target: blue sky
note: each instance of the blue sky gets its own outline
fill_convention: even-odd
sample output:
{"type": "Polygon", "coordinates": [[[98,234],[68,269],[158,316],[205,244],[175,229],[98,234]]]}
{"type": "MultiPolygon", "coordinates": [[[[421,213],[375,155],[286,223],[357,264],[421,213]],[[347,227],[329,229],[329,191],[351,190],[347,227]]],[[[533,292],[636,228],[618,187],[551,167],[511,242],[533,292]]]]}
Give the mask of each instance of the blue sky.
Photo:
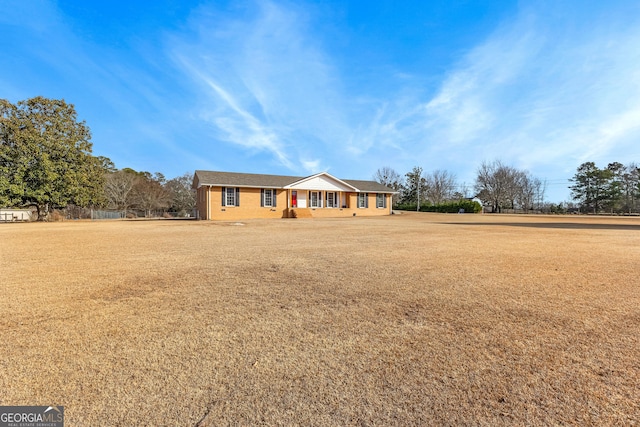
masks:
{"type": "Polygon", "coordinates": [[[547,180],[547,199],[558,202],[568,199],[567,181],[583,161],[595,161],[601,168],[610,162],[640,162],[640,1],[472,1],[269,1],[263,0],[194,2],[175,0],[134,1],[2,0],[0,8],[0,96],[13,102],[39,95],[70,101],[91,128],[95,154],[110,157],[118,167],[164,173],[169,178],[199,169],[306,176],[323,170],[345,179],[370,179],[377,169],[389,165],[402,175],[418,165],[426,171],[444,169],[456,175],[459,182],[472,186],[478,165],[497,159],[547,180]]]}

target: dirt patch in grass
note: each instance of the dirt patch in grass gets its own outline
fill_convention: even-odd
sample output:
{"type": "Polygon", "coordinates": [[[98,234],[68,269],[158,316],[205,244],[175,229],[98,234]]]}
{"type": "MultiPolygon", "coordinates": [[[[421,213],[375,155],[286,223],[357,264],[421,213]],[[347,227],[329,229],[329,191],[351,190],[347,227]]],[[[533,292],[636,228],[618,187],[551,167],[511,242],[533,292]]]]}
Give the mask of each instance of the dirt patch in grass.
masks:
{"type": "Polygon", "coordinates": [[[0,225],[0,290],[0,405],[64,405],[68,426],[122,425],[170,425],[199,426],[264,424],[335,425],[632,425],[640,421],[640,286],[638,282],[640,251],[640,218],[404,214],[381,218],[261,220],[244,221],[242,227],[220,222],[132,221],[0,225]]]}

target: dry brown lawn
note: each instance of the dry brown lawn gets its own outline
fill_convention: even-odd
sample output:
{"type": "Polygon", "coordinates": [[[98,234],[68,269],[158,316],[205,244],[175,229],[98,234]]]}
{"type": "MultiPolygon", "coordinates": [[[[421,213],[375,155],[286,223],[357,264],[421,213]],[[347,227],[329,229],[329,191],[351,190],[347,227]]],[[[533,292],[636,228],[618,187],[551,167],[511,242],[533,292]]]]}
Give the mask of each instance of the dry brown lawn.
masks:
{"type": "Polygon", "coordinates": [[[258,220],[235,223],[178,221],[125,221],[0,224],[0,405],[64,405],[67,426],[364,425],[640,425],[640,218],[404,214],[389,217],[310,220],[258,220]]]}

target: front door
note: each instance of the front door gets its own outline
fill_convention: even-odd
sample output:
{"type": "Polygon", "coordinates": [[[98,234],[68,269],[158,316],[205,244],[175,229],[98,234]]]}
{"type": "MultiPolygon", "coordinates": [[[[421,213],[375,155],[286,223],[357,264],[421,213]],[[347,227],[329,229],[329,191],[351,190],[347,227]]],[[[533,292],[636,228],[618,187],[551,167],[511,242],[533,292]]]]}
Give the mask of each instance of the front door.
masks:
{"type": "Polygon", "coordinates": [[[291,194],[291,207],[293,208],[297,208],[297,191],[293,190],[291,194]]]}
{"type": "Polygon", "coordinates": [[[303,209],[308,207],[307,200],[307,191],[300,191],[300,192],[296,194],[296,204],[298,208],[303,209]]]}

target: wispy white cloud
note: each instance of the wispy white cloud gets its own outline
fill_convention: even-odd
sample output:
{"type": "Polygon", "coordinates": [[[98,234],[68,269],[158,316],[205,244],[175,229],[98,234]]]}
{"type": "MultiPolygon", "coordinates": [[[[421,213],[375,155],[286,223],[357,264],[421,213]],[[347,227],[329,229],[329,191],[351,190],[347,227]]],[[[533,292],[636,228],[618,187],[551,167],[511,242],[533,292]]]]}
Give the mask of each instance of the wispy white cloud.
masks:
{"type": "Polygon", "coordinates": [[[225,89],[212,77],[193,65],[188,60],[178,55],[181,65],[193,76],[198,79],[210,89],[212,94],[219,102],[218,106],[212,111],[203,112],[202,117],[214,124],[229,140],[239,145],[260,150],[267,150],[273,153],[282,164],[288,167],[293,166],[276,134],[276,133],[246,109],[240,105],[239,99],[225,89]]]}
{"type": "MultiPolygon", "coordinates": [[[[147,170],[166,170],[164,155],[169,151],[173,157],[179,156],[192,162],[194,156],[175,139],[172,119],[183,124],[176,116],[177,106],[165,77],[157,68],[148,68],[148,63],[139,59],[141,52],[119,48],[97,44],[74,26],[74,22],[56,2],[38,0],[31,2],[10,1],[0,6],[0,26],[7,30],[6,37],[13,37],[11,51],[6,49],[0,63],[6,60],[12,64],[5,69],[21,74],[6,84],[12,89],[7,91],[0,76],[0,89],[14,101],[39,95],[55,98],[62,98],[75,105],[80,119],[86,120],[93,132],[94,152],[113,158],[118,167],[132,167],[147,170]]],[[[130,41],[122,41],[123,46],[130,41]]]]}
{"type": "Polygon", "coordinates": [[[616,149],[630,135],[639,135],[638,112],[640,105],[640,88],[637,71],[640,65],[640,50],[631,47],[640,45],[640,27],[631,25],[618,26],[614,25],[598,26],[598,16],[589,16],[594,21],[572,22],[567,9],[561,21],[554,15],[544,15],[544,11],[526,8],[518,18],[495,31],[493,35],[469,53],[443,83],[439,92],[426,106],[427,128],[447,141],[463,148],[465,153],[486,158],[501,157],[521,166],[547,171],[555,169],[559,174],[570,164],[573,170],[579,161],[603,161],[616,156],[623,162],[629,152],[616,149]]]}
{"type": "Polygon", "coordinates": [[[339,83],[332,68],[331,61],[309,31],[305,12],[290,5],[286,7],[264,1],[255,3],[255,9],[247,10],[245,14],[229,16],[222,12],[203,9],[193,15],[190,25],[197,30],[195,38],[174,37],[170,42],[171,55],[193,83],[209,87],[208,96],[204,97],[199,106],[201,113],[216,129],[220,139],[245,148],[270,152],[279,164],[293,171],[302,170],[312,172],[324,162],[318,153],[340,140],[344,144],[346,126],[341,115],[343,99],[336,87],[339,83]]]}
{"type": "MultiPolygon", "coordinates": [[[[142,41],[120,40],[118,46],[97,44],[79,34],[56,2],[21,2],[13,0],[1,7],[0,24],[12,44],[25,43],[1,58],[0,89],[12,96],[22,96],[38,82],[45,96],[63,96],[88,112],[84,117],[94,130],[94,144],[124,167],[152,168],[143,164],[153,157],[159,171],[164,157],[180,158],[185,166],[242,169],[248,171],[301,174],[329,170],[343,177],[364,178],[386,164],[404,173],[417,164],[428,170],[447,169],[469,183],[479,162],[499,158],[542,177],[557,178],[570,177],[581,162],[640,161],[640,8],[622,0],[584,6],[582,2],[527,2],[460,54],[444,72],[422,69],[407,60],[394,63],[370,63],[366,54],[350,49],[349,30],[338,30],[346,38],[338,43],[325,33],[334,25],[343,28],[347,21],[334,22],[322,11],[336,6],[277,0],[252,0],[223,9],[219,2],[206,3],[192,11],[190,19],[152,35],[136,34],[142,41]],[[8,68],[23,61],[23,76],[8,68]],[[347,62],[363,72],[357,77],[347,62]]],[[[429,56],[429,49],[403,44],[405,55],[429,56]]]]}

